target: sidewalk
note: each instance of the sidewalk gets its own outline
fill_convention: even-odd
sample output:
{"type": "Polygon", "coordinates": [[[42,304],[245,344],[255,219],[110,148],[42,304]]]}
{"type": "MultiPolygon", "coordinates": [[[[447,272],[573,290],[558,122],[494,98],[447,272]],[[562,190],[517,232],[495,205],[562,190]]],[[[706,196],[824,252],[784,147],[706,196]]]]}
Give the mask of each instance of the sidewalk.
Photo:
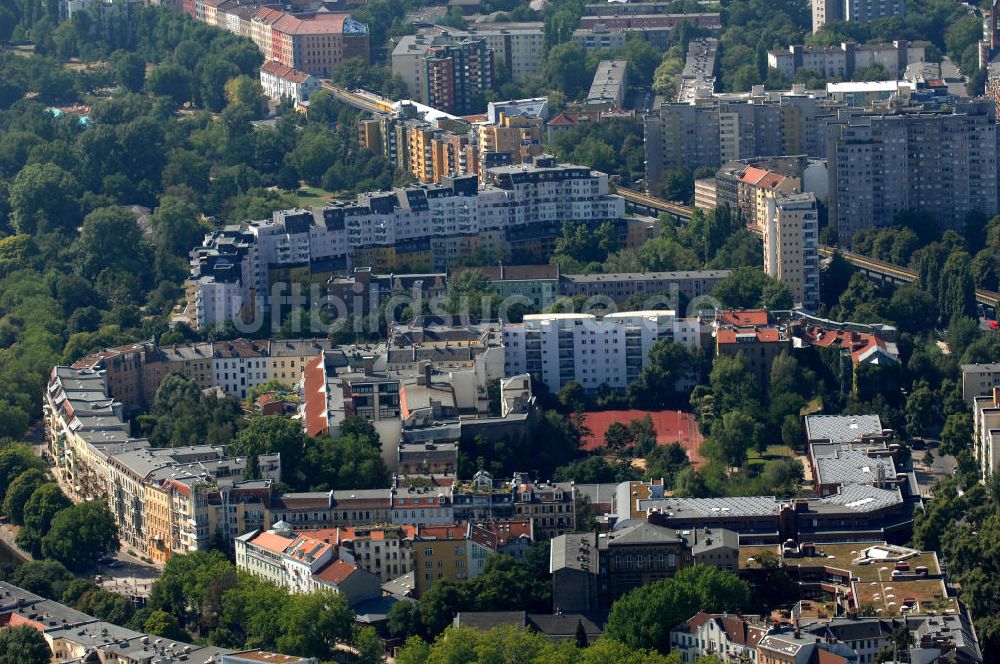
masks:
{"type": "Polygon", "coordinates": [[[15,543],[16,533],[11,525],[5,523],[0,526],[0,539],[12,555],[18,557],[25,562],[32,560],[31,555],[24,551],[15,543]]]}

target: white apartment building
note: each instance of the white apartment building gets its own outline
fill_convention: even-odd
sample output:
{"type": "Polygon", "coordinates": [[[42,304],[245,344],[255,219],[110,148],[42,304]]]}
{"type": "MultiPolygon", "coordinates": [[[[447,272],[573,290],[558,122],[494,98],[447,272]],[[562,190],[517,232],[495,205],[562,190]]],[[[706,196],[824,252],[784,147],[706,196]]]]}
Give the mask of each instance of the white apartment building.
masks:
{"type": "Polygon", "coordinates": [[[481,38],[494,54],[494,62],[505,67],[514,81],[521,81],[527,78],[541,75],[544,62],[545,43],[543,22],[513,23],[472,23],[464,30],[441,26],[421,30],[416,34],[401,37],[392,51],[391,62],[393,74],[401,77],[407,85],[408,94],[413,98],[419,98],[423,83],[423,61],[428,48],[469,38],[481,38]]]}
{"type": "Polygon", "coordinates": [[[575,381],[592,392],[605,384],[616,390],[623,390],[638,377],[646,361],[650,347],[659,339],[667,339],[693,347],[700,347],[700,323],[695,319],[678,319],[674,311],[617,312],[600,318],[590,314],[547,314],[527,315],[521,324],[504,326],[505,375],[538,374],[550,390],[556,391],[570,381],[575,381]]]}
{"type": "Polygon", "coordinates": [[[212,360],[216,386],[221,387],[226,394],[235,395],[242,399],[247,397],[248,389],[267,383],[270,378],[267,341],[250,341],[243,339],[221,342],[215,346],[212,360]]]}
{"type": "Polygon", "coordinates": [[[489,48],[493,50],[496,64],[503,64],[511,75],[513,81],[518,82],[530,77],[541,76],[544,63],[545,43],[544,22],[512,22],[510,23],[473,23],[468,26],[467,33],[473,36],[483,38],[489,48]]]}
{"type": "Polygon", "coordinates": [[[766,197],[766,221],[763,225],[764,267],[766,274],[785,282],[789,287],[795,302],[813,310],[819,303],[818,213],[815,196],[810,192],[766,197]]]}
{"type": "Polygon", "coordinates": [[[279,522],[267,531],[253,530],[235,539],[237,569],[243,570],[269,581],[293,593],[307,593],[322,589],[328,589],[343,595],[349,605],[353,606],[361,601],[377,597],[381,594],[379,581],[377,577],[353,564],[336,558],[336,545],[308,536],[293,533],[289,523],[279,522]]]}
{"type": "Polygon", "coordinates": [[[421,185],[392,191],[362,194],[353,202],[335,202],[322,209],[277,211],[270,220],[248,222],[211,233],[193,255],[192,279],[199,330],[222,325],[240,311],[247,315],[269,310],[271,283],[289,279],[288,273],[324,275],[334,269],[345,270],[360,252],[362,261],[371,261],[375,252],[392,253],[404,261],[409,251],[413,261],[430,259],[433,270],[444,271],[461,253],[470,236],[478,236],[479,249],[501,251],[523,245],[529,252],[538,248],[541,241],[556,238],[567,220],[595,225],[625,218],[625,207],[623,198],[609,193],[608,175],[580,166],[556,164],[553,157],[544,155],[533,158],[532,163],[486,169],[483,185],[475,175],[444,177],[440,185],[421,185]]]}
{"type": "Polygon", "coordinates": [[[857,44],[844,42],[839,45],[826,48],[792,45],[786,50],[773,50],[768,53],[768,67],[776,69],[788,79],[792,79],[800,68],[813,70],[828,78],[836,77],[847,81],[851,81],[856,71],[877,64],[885,68],[891,79],[896,80],[902,77],[908,65],[923,61],[925,56],[925,47],[918,45],[913,45],[904,39],[890,43],[876,44],[857,44]]]}
{"type": "Polygon", "coordinates": [[[972,364],[961,365],[963,399],[971,403],[975,397],[990,395],[995,387],[1000,387],[1000,364],[996,363],[972,364]]]}
{"type": "Polygon", "coordinates": [[[973,398],[974,441],[974,455],[980,467],[983,481],[988,481],[1000,466],[1000,388],[994,388],[991,394],[987,396],[978,396],[973,398]]]}
{"type": "Polygon", "coordinates": [[[682,662],[690,663],[701,657],[713,657],[725,662],[755,663],[757,659],[757,644],[768,632],[768,626],[756,622],[752,622],[740,615],[714,614],[700,612],[671,630],[670,635],[671,650],[679,653],[682,662]]]}
{"type": "Polygon", "coordinates": [[[315,92],[321,88],[319,79],[307,73],[299,71],[275,61],[271,60],[264,63],[260,70],[260,81],[265,95],[274,100],[290,99],[296,104],[302,104],[315,92]]]}

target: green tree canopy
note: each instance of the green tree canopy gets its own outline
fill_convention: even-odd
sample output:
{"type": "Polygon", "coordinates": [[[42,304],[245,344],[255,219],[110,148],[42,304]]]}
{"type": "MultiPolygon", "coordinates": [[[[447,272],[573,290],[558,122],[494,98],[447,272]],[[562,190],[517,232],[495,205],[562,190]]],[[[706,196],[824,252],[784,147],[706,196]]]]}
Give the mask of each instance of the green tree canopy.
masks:
{"type": "Polygon", "coordinates": [[[70,569],[76,571],[83,571],[93,568],[100,557],[119,550],[118,528],[111,513],[103,502],[89,501],[68,507],[57,513],[52,520],[49,531],[42,539],[42,553],[47,557],[57,560],[70,569]]]}
{"type": "Polygon", "coordinates": [[[653,583],[631,591],[613,604],[605,632],[606,637],[616,640],[633,649],[652,649],[666,653],[670,646],[670,629],[700,610],[711,612],[733,611],[748,605],[750,598],[749,586],[735,575],[709,566],[695,565],[679,571],[675,577],[653,583]]]}

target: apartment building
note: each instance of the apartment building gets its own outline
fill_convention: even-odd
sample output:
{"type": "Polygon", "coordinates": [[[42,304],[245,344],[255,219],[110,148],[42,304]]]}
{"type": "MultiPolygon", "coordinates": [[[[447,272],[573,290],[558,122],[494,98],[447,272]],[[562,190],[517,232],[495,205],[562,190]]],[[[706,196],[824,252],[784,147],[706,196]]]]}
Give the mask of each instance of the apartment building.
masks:
{"type": "Polygon", "coordinates": [[[530,481],[526,475],[516,473],[510,484],[514,493],[514,505],[513,514],[516,519],[531,519],[534,536],[540,539],[549,539],[576,529],[575,490],[573,483],[552,483],[541,481],[530,481]]]}
{"type": "Polygon", "coordinates": [[[770,316],[766,310],[723,311],[718,313],[714,324],[715,332],[716,356],[735,356],[741,353],[760,384],[765,386],[768,382],[773,361],[780,354],[791,350],[792,342],[785,325],[772,323],[770,316]]]}
{"type": "Polygon", "coordinates": [[[185,643],[133,630],[101,620],[54,601],[46,599],[6,582],[0,582],[0,623],[6,628],[24,627],[36,630],[50,651],[52,661],[65,662],[74,661],[115,662],[121,664],[179,664],[183,663],[254,664],[261,662],[273,662],[283,664],[319,664],[317,659],[286,655],[254,649],[238,651],[224,648],[185,643]]]}
{"type": "Polygon", "coordinates": [[[604,385],[620,391],[639,376],[651,346],[659,339],[667,339],[696,348],[700,346],[700,324],[695,320],[677,318],[673,311],[647,311],[609,314],[601,318],[591,314],[537,314],[525,316],[522,323],[508,325],[503,328],[504,345],[506,349],[505,372],[507,376],[525,373],[538,374],[549,389],[556,391],[570,381],[577,381],[587,390],[594,391],[604,385]]]}
{"type": "Polygon", "coordinates": [[[940,112],[913,111],[890,114],[844,109],[831,121],[828,133],[829,219],[838,231],[841,245],[849,248],[854,234],[864,228],[893,225],[897,215],[909,210],[920,210],[934,217],[942,228],[963,232],[967,214],[978,211],[989,217],[998,213],[998,135],[993,104],[986,102],[957,103],[954,108],[940,112]]]}
{"type": "Polygon", "coordinates": [[[369,58],[368,28],[345,13],[321,13],[297,16],[285,12],[269,25],[272,40],[271,58],[288,67],[322,78],[328,78],[339,63],[352,58],[359,58],[367,62],[369,58]]]}
{"type": "Polygon", "coordinates": [[[272,59],[264,63],[260,70],[260,81],[265,95],[275,101],[289,100],[298,105],[308,100],[311,95],[321,88],[319,79],[307,73],[298,71],[272,59]]]}
{"type": "Polygon", "coordinates": [[[737,192],[737,210],[748,227],[761,234],[768,219],[768,200],[779,196],[788,195],[801,191],[801,179],[753,166],[748,166],[738,175],[737,192]]]}
{"type": "Polygon", "coordinates": [[[48,434],[49,452],[68,483],[72,492],[78,496],[90,498],[104,497],[107,489],[106,461],[109,454],[149,447],[148,441],[133,439],[130,435],[130,427],[124,418],[125,406],[108,394],[106,372],[57,366],[51,371],[43,405],[43,416],[48,434]]]}
{"type": "Polygon", "coordinates": [[[664,50],[668,49],[670,32],[682,21],[709,29],[718,29],[720,25],[720,15],[716,13],[688,14],[664,14],[656,13],[640,14],[628,11],[610,15],[583,15],[580,20],[580,28],[575,31],[572,39],[588,50],[602,48],[601,35],[622,35],[613,37],[614,42],[620,38],[622,45],[631,33],[648,42],[659,49],[664,50]]]}
{"type": "Polygon", "coordinates": [[[494,552],[469,537],[469,524],[454,525],[428,526],[420,529],[414,539],[412,555],[415,586],[415,594],[418,598],[441,580],[463,580],[476,577],[480,574],[486,559],[494,552]]]}
{"type": "Polygon", "coordinates": [[[979,465],[983,480],[987,482],[1000,467],[1000,388],[995,388],[986,396],[977,396],[973,398],[974,444],[974,454],[979,465]]]}
{"type": "Polygon", "coordinates": [[[499,112],[495,122],[488,124],[481,124],[476,127],[479,158],[484,162],[497,159],[497,155],[504,155],[504,164],[515,164],[530,163],[531,159],[542,154],[543,133],[546,122],[540,117],[530,117],[523,115],[508,115],[504,112],[499,112]]]}
{"type": "Polygon", "coordinates": [[[423,104],[445,112],[465,115],[481,111],[485,104],[485,92],[493,87],[494,66],[493,61],[493,52],[482,39],[466,38],[444,44],[429,46],[423,55],[420,97],[423,104]]]}
{"type": "Polygon", "coordinates": [[[1000,364],[992,363],[988,364],[969,364],[961,365],[962,377],[962,387],[963,399],[971,403],[975,397],[990,395],[995,387],[1000,387],[1000,364]]]}
{"type": "Polygon", "coordinates": [[[294,593],[306,593],[323,589],[330,590],[343,596],[349,606],[354,606],[363,601],[381,596],[381,584],[376,576],[352,563],[339,559],[336,554],[336,546],[313,536],[312,532],[294,533],[288,523],[279,522],[267,531],[253,530],[235,539],[237,569],[243,570],[267,580],[294,593]]]}
{"type": "Polygon", "coordinates": [[[826,47],[814,47],[799,45],[791,45],[785,50],[771,50],[768,54],[768,67],[778,70],[782,75],[789,79],[793,78],[799,69],[807,69],[818,72],[825,78],[837,78],[847,81],[852,80],[856,71],[875,65],[883,67],[891,80],[900,80],[909,65],[925,61],[925,48],[921,45],[914,45],[904,39],[889,43],[875,44],[860,44],[844,42],[838,46],[826,47]]]}
{"type": "Polygon", "coordinates": [[[443,176],[441,184],[362,194],[352,203],[334,202],[323,208],[276,212],[271,220],[250,222],[211,233],[194,253],[192,275],[199,329],[214,328],[235,317],[260,316],[270,308],[271,286],[307,279],[324,284],[336,273],[343,273],[348,262],[391,272],[406,266],[443,271],[452,262],[481,250],[503,255],[516,251],[541,258],[550,254],[565,222],[575,221],[597,226],[605,221],[620,222],[624,219],[624,200],[609,193],[608,175],[579,166],[556,164],[554,158],[542,154],[527,164],[486,169],[482,186],[475,176],[443,176]]]}
{"type": "Polygon", "coordinates": [[[221,387],[225,393],[235,395],[242,399],[246,398],[248,389],[267,383],[270,377],[268,369],[267,350],[268,342],[240,339],[213,344],[213,360],[214,384],[221,387]]]}
{"type": "Polygon", "coordinates": [[[521,303],[528,303],[538,311],[545,309],[552,305],[559,297],[560,279],[558,264],[532,265],[508,265],[500,264],[495,266],[486,266],[471,268],[459,268],[452,271],[450,275],[451,280],[464,271],[474,271],[483,274],[489,281],[490,285],[502,298],[522,298],[521,303]]]}
{"type": "MultiPolygon", "coordinates": [[[[121,543],[161,563],[174,554],[210,549],[216,536],[231,535],[229,525],[240,531],[250,523],[263,523],[263,503],[270,491],[270,483],[258,483],[246,488],[254,489],[248,492],[227,493],[227,499],[247,499],[258,507],[241,511],[243,519],[236,523],[226,523],[230,504],[222,505],[221,487],[239,487],[248,459],[227,457],[223,449],[208,446],[181,448],[143,449],[117,454],[107,460],[107,503],[118,524],[121,543]]],[[[280,481],[280,461],[276,455],[262,455],[259,460],[263,477],[272,482],[280,481]]]]}
{"type": "Polygon", "coordinates": [[[485,92],[493,87],[494,67],[494,52],[483,39],[467,34],[454,34],[435,30],[402,37],[394,48],[391,56],[393,73],[400,76],[406,84],[409,96],[438,111],[463,115],[481,111],[485,104],[485,92]]]}
{"type": "Polygon", "coordinates": [[[815,196],[811,192],[767,197],[766,222],[763,227],[764,261],[765,273],[784,282],[791,291],[794,302],[808,309],[815,309],[819,304],[818,214],[815,196]]]}
{"type": "Polygon", "coordinates": [[[558,612],[588,612],[608,609],[613,601],[636,587],[674,576],[678,571],[693,564],[690,546],[685,538],[672,529],[645,522],[629,525],[606,534],[590,533],[561,535],[552,540],[550,552],[550,571],[552,575],[553,605],[558,612]]]}
{"type": "Polygon", "coordinates": [[[789,91],[765,92],[761,86],[744,95],[704,96],[695,101],[696,94],[682,103],[666,103],[644,117],[647,178],[652,184],[660,179],[665,171],[681,168],[718,167],[729,161],[779,155],[805,155],[816,158],[826,157],[825,123],[843,103],[830,101],[824,92],[808,92],[800,85],[789,91]]]}
{"type": "Polygon", "coordinates": [[[885,18],[902,17],[906,14],[906,0],[816,0],[812,5],[812,23],[813,33],[818,32],[828,21],[848,21],[865,23],[885,18]]]}
{"type": "Polygon", "coordinates": [[[381,489],[294,493],[284,493],[274,498],[267,507],[264,522],[273,524],[279,521],[287,522],[297,529],[321,529],[350,526],[372,525],[390,523],[391,488],[381,489]]]}
{"type": "Polygon", "coordinates": [[[584,102],[585,106],[590,108],[613,109],[619,109],[624,108],[627,88],[627,61],[621,60],[600,60],[588,94],[584,102]]]}
{"type": "MultiPolygon", "coordinates": [[[[619,306],[623,305],[636,294],[642,294],[648,297],[669,301],[674,291],[690,300],[708,295],[720,281],[729,276],[729,270],[698,270],[693,271],[625,273],[584,274],[565,274],[560,276],[558,293],[562,297],[573,297],[579,295],[587,297],[606,297],[619,306]]],[[[675,307],[682,305],[678,302],[671,305],[675,307]]]]}
{"type": "MultiPolygon", "coordinates": [[[[495,66],[503,66],[513,81],[517,82],[542,75],[544,63],[545,43],[544,22],[503,22],[499,23],[483,22],[470,23],[464,31],[473,37],[483,39],[489,49],[493,51],[495,66]]],[[[450,34],[458,34],[453,29],[449,29],[450,34]]]]}
{"type": "Polygon", "coordinates": [[[314,538],[330,543],[336,550],[340,560],[353,564],[377,577],[381,584],[413,571],[412,562],[412,544],[420,527],[410,525],[386,526],[364,526],[346,527],[324,530],[301,531],[314,538]]]}
{"type": "Polygon", "coordinates": [[[757,662],[757,647],[760,641],[770,630],[770,626],[762,621],[740,615],[712,614],[700,611],[670,631],[670,640],[671,650],[680,653],[682,663],[689,664],[707,654],[714,655],[728,662],[757,662]]]}

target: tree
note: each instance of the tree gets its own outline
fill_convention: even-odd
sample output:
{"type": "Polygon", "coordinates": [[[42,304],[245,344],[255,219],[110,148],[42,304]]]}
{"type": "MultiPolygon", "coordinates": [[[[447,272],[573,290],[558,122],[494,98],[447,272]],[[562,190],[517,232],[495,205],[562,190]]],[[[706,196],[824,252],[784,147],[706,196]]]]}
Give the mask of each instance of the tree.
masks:
{"type": "Polygon", "coordinates": [[[342,595],[328,591],[317,591],[307,594],[291,596],[286,608],[277,618],[282,633],[276,642],[280,651],[305,657],[315,657],[322,660],[333,659],[334,646],[350,640],[354,616],[342,595]]]}
{"type": "Polygon", "coordinates": [[[115,78],[119,85],[132,92],[138,92],[142,91],[145,81],[146,62],[137,54],[119,50],[112,54],[110,61],[115,78]]]}
{"type": "Polygon", "coordinates": [[[647,648],[667,652],[670,645],[670,629],[700,610],[709,612],[732,611],[748,605],[750,598],[749,586],[734,574],[703,565],[694,565],[681,570],[672,578],[655,582],[634,590],[615,601],[612,607],[604,636],[618,641],[633,649],[647,648]]]}
{"type": "Polygon", "coordinates": [[[46,664],[51,660],[52,654],[47,642],[40,632],[30,625],[22,625],[15,627],[0,628],[0,664],[46,664]]]}
{"type": "Polygon", "coordinates": [[[750,415],[740,410],[724,412],[720,419],[714,421],[711,431],[711,440],[721,456],[720,461],[724,461],[729,467],[742,467],[746,460],[748,450],[752,447],[756,447],[760,434],[760,427],[750,415]]]}
{"type": "Polygon", "coordinates": [[[923,384],[914,388],[906,400],[905,410],[908,432],[913,436],[922,436],[926,430],[935,425],[940,419],[940,403],[936,395],[927,385],[923,384]]]}
{"type": "Polygon", "coordinates": [[[635,442],[631,432],[628,427],[620,422],[612,422],[608,427],[605,433],[604,440],[605,446],[612,451],[622,451],[631,446],[635,442]]]}
{"type": "Polygon", "coordinates": [[[699,378],[702,362],[696,351],[692,350],[685,344],[665,339],[658,339],[649,349],[646,361],[638,378],[628,386],[627,391],[630,403],[635,407],[646,408],[671,408],[683,406],[686,396],[683,387],[685,381],[699,378]]]}
{"type": "Polygon", "coordinates": [[[359,651],[359,656],[360,664],[382,664],[384,655],[382,646],[377,633],[374,628],[367,626],[358,629],[354,637],[354,647],[359,651]]]}
{"type": "Polygon", "coordinates": [[[24,473],[32,469],[40,470],[45,468],[44,462],[34,455],[32,448],[22,443],[8,445],[0,450],[0,496],[5,498],[9,489],[17,478],[24,473]]]}
{"type": "Polygon", "coordinates": [[[197,207],[179,198],[169,196],[165,196],[160,199],[160,204],[154,212],[151,218],[151,222],[155,235],[155,240],[157,245],[164,248],[174,255],[183,257],[195,246],[199,244],[208,228],[202,222],[197,207]]]}
{"type": "Polygon", "coordinates": [[[65,170],[54,164],[28,164],[17,175],[10,189],[11,218],[16,232],[33,235],[42,230],[68,230],[74,228],[79,222],[80,209],[79,205],[80,187],[74,176],[65,170]]]}
{"type": "Polygon", "coordinates": [[[31,468],[18,476],[9,486],[3,502],[3,510],[10,522],[16,525],[22,525],[25,505],[35,491],[49,480],[44,471],[36,468],[31,468]]]}
{"type": "Polygon", "coordinates": [[[33,560],[19,565],[9,579],[11,583],[23,589],[41,596],[57,600],[62,597],[68,585],[74,578],[73,574],[62,564],[54,560],[33,560]]]}
{"type": "MultiPolygon", "coordinates": [[[[289,597],[284,588],[276,586],[269,581],[242,571],[238,576],[238,585],[228,589],[224,592],[222,600],[222,614],[219,622],[221,630],[228,630],[232,637],[234,645],[273,649],[280,634],[280,630],[274,616],[282,613],[289,597]]],[[[228,645],[213,638],[215,645],[228,645]]]]}
{"type": "Polygon", "coordinates": [[[176,64],[164,63],[155,67],[150,73],[146,83],[146,88],[153,96],[166,97],[172,100],[176,106],[181,106],[192,98],[193,80],[189,70],[176,64]]]}
{"type": "Polygon", "coordinates": [[[177,641],[185,641],[190,638],[180,627],[176,618],[172,615],[162,610],[153,610],[143,623],[143,631],[167,639],[177,641]]]}
{"type": "Polygon", "coordinates": [[[973,432],[972,418],[969,414],[964,412],[949,415],[941,432],[941,452],[955,456],[963,449],[967,449],[972,442],[973,432]]]}
{"type": "Polygon", "coordinates": [[[229,80],[225,86],[226,98],[230,104],[241,106],[249,111],[251,117],[256,118],[264,116],[267,110],[267,101],[260,82],[252,79],[248,76],[244,75],[229,80]]]}
{"type": "Polygon", "coordinates": [[[97,501],[88,501],[68,507],[60,512],[53,518],[49,532],[42,538],[42,554],[61,562],[68,568],[75,571],[82,571],[92,568],[100,557],[119,550],[118,528],[113,516],[105,504],[97,501]]]}
{"type": "Polygon", "coordinates": [[[92,212],[85,217],[77,249],[80,272],[88,278],[96,278],[103,270],[111,268],[131,273],[140,283],[145,282],[149,274],[149,261],[145,243],[134,214],[126,208],[100,208],[92,212]]]}
{"type": "Polygon", "coordinates": [[[21,548],[36,556],[40,555],[42,538],[48,533],[52,520],[59,512],[70,506],[71,502],[56,483],[50,482],[38,487],[31,495],[25,504],[23,511],[23,517],[24,525],[17,535],[16,542],[21,548]]]}
{"type": "Polygon", "coordinates": [[[388,623],[389,633],[395,637],[405,637],[408,635],[418,635],[422,633],[422,625],[418,602],[399,601],[392,605],[388,615],[388,623]]]}
{"type": "Polygon", "coordinates": [[[550,86],[566,94],[568,98],[574,99],[580,96],[589,84],[592,74],[584,65],[586,61],[586,55],[580,45],[574,42],[566,42],[553,46],[548,52],[543,69],[543,75],[550,86]]]}
{"type": "Polygon", "coordinates": [[[577,648],[585,648],[589,645],[586,631],[581,620],[578,620],[575,636],[575,641],[577,648]]]}
{"type": "Polygon", "coordinates": [[[95,588],[85,593],[74,603],[74,607],[80,611],[105,621],[120,625],[126,624],[130,619],[135,611],[135,606],[129,598],[110,591],[95,588]]]}
{"type": "Polygon", "coordinates": [[[306,450],[305,467],[309,469],[308,476],[301,480],[303,486],[315,490],[369,489],[386,485],[389,480],[389,474],[380,453],[378,440],[373,441],[367,438],[360,438],[354,435],[342,435],[332,439],[323,437],[309,439],[306,450]]]}
{"type": "Polygon", "coordinates": [[[760,269],[743,267],[733,270],[727,278],[717,284],[712,294],[728,308],[751,308],[764,307],[770,309],[789,309],[793,305],[791,294],[786,284],[763,273],[760,269]]]}

